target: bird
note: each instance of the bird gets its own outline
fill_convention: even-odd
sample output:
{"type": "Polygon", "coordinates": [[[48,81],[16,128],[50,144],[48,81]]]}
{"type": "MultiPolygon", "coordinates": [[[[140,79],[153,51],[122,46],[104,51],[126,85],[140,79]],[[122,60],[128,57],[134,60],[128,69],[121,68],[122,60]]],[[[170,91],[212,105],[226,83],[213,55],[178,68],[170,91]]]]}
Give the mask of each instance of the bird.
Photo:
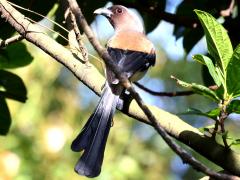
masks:
{"type": "MultiPolygon", "coordinates": [[[[154,66],[156,59],[155,49],[153,43],[146,37],[143,25],[138,16],[137,16],[127,8],[121,5],[114,5],[107,8],[100,8],[94,11],[94,15],[102,15],[106,17],[114,29],[114,35],[109,40],[106,46],[111,59],[116,63],[123,73],[128,77],[131,82],[134,82],[142,78],[150,66],[154,66]]],[[[113,72],[109,67],[106,67],[106,81],[100,99],[96,108],[81,131],[71,144],[71,149],[76,152],[84,151],[75,166],[75,172],[81,175],[92,178],[97,176],[100,174],[103,161],[105,148],[110,129],[112,125],[113,118],[120,95],[125,92],[125,91],[121,84],[113,72]]]]}

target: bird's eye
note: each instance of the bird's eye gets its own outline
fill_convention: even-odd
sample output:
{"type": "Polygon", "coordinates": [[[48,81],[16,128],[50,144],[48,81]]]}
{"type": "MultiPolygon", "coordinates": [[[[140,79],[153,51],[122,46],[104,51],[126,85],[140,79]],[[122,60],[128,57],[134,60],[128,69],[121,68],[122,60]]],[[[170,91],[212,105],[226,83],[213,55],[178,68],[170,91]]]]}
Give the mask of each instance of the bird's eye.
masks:
{"type": "Polygon", "coordinates": [[[122,9],[118,8],[117,10],[116,8],[116,12],[120,14],[121,12],[122,14],[122,9]]]}

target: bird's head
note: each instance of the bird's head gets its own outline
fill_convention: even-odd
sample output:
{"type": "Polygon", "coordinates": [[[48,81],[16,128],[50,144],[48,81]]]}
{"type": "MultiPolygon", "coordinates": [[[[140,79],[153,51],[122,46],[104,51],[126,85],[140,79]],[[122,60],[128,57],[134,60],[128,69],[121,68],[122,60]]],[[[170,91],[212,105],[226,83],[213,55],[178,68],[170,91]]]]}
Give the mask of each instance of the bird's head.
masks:
{"type": "Polygon", "coordinates": [[[116,31],[125,30],[132,30],[142,32],[144,32],[143,26],[139,18],[132,12],[127,8],[121,5],[113,5],[113,6],[106,8],[100,8],[94,11],[94,14],[101,15],[105,16],[109,21],[112,25],[116,31]]]}

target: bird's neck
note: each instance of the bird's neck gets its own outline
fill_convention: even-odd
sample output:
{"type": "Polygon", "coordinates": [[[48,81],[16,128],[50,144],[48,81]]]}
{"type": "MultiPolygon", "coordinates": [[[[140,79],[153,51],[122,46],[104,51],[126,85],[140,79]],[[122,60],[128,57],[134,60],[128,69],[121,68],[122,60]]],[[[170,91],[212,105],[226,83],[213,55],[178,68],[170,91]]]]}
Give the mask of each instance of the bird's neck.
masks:
{"type": "Polygon", "coordinates": [[[133,31],[137,32],[144,33],[144,29],[143,26],[140,21],[133,20],[129,20],[126,19],[122,20],[119,22],[118,22],[115,24],[114,25],[115,32],[126,31],[133,31]]]}
{"type": "Polygon", "coordinates": [[[136,26],[131,26],[133,27],[125,26],[127,27],[122,26],[121,28],[115,28],[115,32],[117,33],[125,31],[128,32],[126,31],[131,31],[135,32],[144,33],[143,27],[142,29],[140,28],[136,28],[136,26]]]}

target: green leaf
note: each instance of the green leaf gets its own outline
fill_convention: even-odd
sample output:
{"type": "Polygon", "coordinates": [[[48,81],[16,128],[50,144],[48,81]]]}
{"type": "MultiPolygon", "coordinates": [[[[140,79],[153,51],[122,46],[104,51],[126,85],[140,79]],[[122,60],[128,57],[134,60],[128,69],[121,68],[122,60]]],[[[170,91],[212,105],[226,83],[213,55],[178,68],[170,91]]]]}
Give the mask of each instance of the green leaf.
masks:
{"type": "Polygon", "coordinates": [[[186,52],[187,53],[189,53],[192,49],[203,36],[204,32],[203,34],[203,29],[199,28],[192,28],[194,29],[189,29],[185,30],[183,41],[183,45],[184,49],[186,52]]]}
{"type": "Polygon", "coordinates": [[[200,115],[204,116],[207,115],[203,112],[197,109],[193,108],[188,108],[186,112],[178,113],[181,115],[200,115]]]}
{"type": "Polygon", "coordinates": [[[216,84],[213,79],[209,72],[208,68],[206,68],[208,67],[202,64],[201,70],[201,74],[203,82],[203,86],[204,85],[207,87],[212,86],[216,84]]]}
{"type": "Polygon", "coordinates": [[[18,76],[10,72],[2,70],[0,70],[0,87],[3,87],[5,91],[0,91],[0,95],[5,97],[6,98],[10,98],[21,102],[25,102],[27,98],[27,91],[25,86],[21,78],[18,76]]]}
{"type": "Polygon", "coordinates": [[[215,69],[219,79],[224,86],[225,86],[225,83],[224,76],[221,70],[217,65],[215,68],[215,69]]]}
{"type": "Polygon", "coordinates": [[[198,128],[200,132],[204,133],[204,135],[210,134],[209,135],[209,137],[213,136],[211,135],[214,129],[215,125],[213,124],[211,125],[210,125],[203,127],[198,128]]]}
{"type": "Polygon", "coordinates": [[[235,145],[239,145],[240,143],[240,139],[234,139],[233,137],[227,136],[226,139],[230,142],[229,146],[235,145]]]}
{"type": "Polygon", "coordinates": [[[11,118],[10,114],[6,101],[4,97],[0,95],[0,135],[6,135],[8,133],[11,123],[11,118]]]}
{"type": "Polygon", "coordinates": [[[229,146],[235,145],[239,145],[240,143],[240,139],[235,139],[234,141],[233,139],[229,146]]]}
{"type": "Polygon", "coordinates": [[[230,95],[233,97],[236,97],[240,95],[240,44],[239,44],[234,51],[231,59],[228,65],[227,70],[227,74],[226,81],[228,93],[230,95]]]}
{"type": "Polygon", "coordinates": [[[215,101],[219,102],[220,99],[219,98],[215,92],[207,87],[204,86],[199,84],[193,83],[192,84],[192,88],[194,92],[195,90],[195,92],[211,99],[215,101]]]}
{"type": "Polygon", "coordinates": [[[199,84],[193,83],[191,83],[191,84],[178,79],[172,76],[170,77],[174,79],[175,79],[179,85],[184,86],[182,87],[190,88],[195,92],[198,94],[202,95],[211,99],[215,101],[219,102],[220,99],[219,98],[215,92],[207,87],[204,86],[199,84]]]}
{"type": "Polygon", "coordinates": [[[0,18],[0,28],[1,26],[0,31],[0,38],[4,40],[8,38],[14,34],[15,30],[11,25],[4,20],[5,19],[0,18]]]}
{"type": "Polygon", "coordinates": [[[193,108],[190,108],[186,111],[188,112],[179,113],[182,115],[195,115],[204,116],[215,120],[218,115],[219,117],[220,111],[220,109],[218,108],[212,109],[212,110],[207,112],[203,112],[197,109],[193,108]]]}
{"type": "Polygon", "coordinates": [[[216,71],[214,65],[212,61],[209,57],[199,54],[196,55],[194,55],[193,58],[195,60],[207,66],[207,67],[209,71],[209,72],[214,80],[214,81],[218,87],[221,86],[222,82],[221,81],[222,78],[217,76],[219,76],[216,71]]]}
{"type": "Polygon", "coordinates": [[[25,44],[21,42],[17,42],[19,43],[14,43],[7,46],[7,48],[3,50],[5,52],[0,54],[0,69],[7,68],[15,68],[25,66],[31,63],[33,59],[33,58],[28,51],[25,44]]]}
{"type": "Polygon", "coordinates": [[[205,113],[209,116],[208,117],[214,118],[213,119],[218,117],[220,115],[221,111],[219,108],[215,108],[205,113]]]}
{"type": "Polygon", "coordinates": [[[232,44],[231,43],[228,35],[227,32],[221,24],[217,22],[215,18],[213,16],[206,12],[198,10],[194,10],[198,17],[203,27],[206,37],[207,42],[208,50],[210,54],[214,59],[225,75],[225,71],[230,60],[233,52],[232,44]]]}
{"type": "Polygon", "coordinates": [[[230,113],[235,113],[240,114],[240,100],[232,100],[228,105],[227,107],[227,111],[230,115],[230,113]]]}
{"type": "Polygon", "coordinates": [[[153,0],[144,1],[146,0],[144,0],[139,3],[139,0],[134,0],[133,4],[134,3],[136,4],[136,8],[140,13],[143,19],[145,29],[146,33],[148,33],[152,31],[156,28],[159,23],[160,19],[160,17],[158,17],[148,12],[143,10],[143,7],[154,7],[155,11],[158,12],[163,12],[166,5],[166,0],[157,1],[153,0]]]}

